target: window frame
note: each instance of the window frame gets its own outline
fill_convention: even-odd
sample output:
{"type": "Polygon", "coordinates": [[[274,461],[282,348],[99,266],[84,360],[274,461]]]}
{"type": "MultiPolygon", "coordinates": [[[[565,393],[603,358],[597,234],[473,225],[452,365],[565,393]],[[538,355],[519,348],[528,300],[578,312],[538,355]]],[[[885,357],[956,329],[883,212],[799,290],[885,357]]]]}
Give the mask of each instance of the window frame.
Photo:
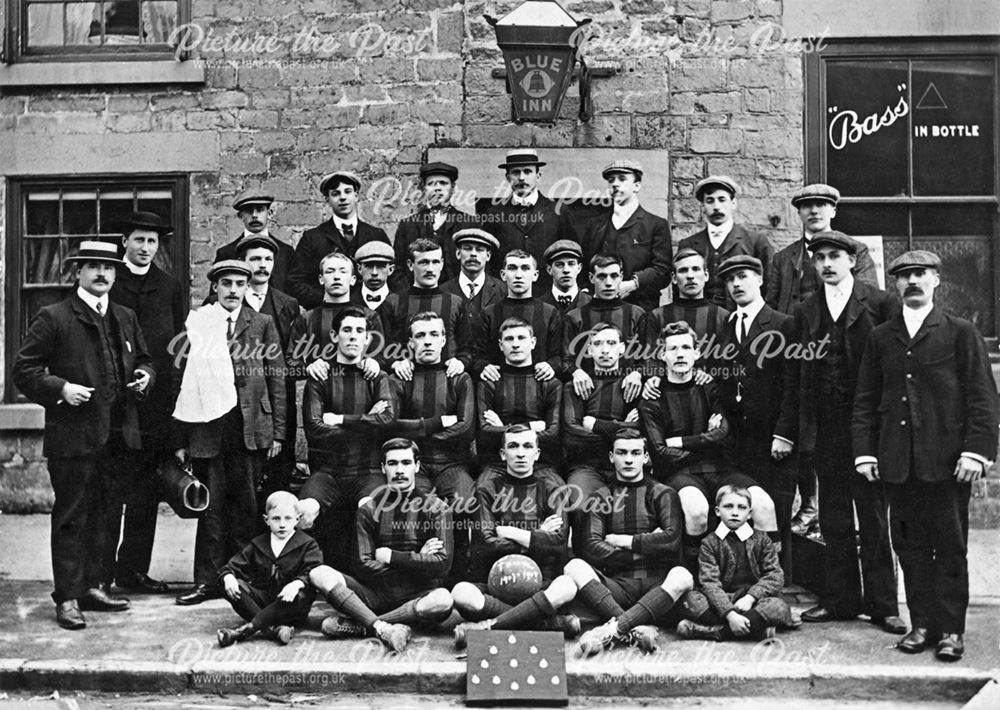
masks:
{"type": "MultiPolygon", "coordinates": [[[[954,37],[946,39],[931,38],[893,39],[876,41],[869,38],[829,40],[825,50],[803,55],[803,74],[805,93],[804,122],[806,183],[826,182],[828,177],[825,104],[827,92],[825,62],[832,60],[898,59],[908,61],[963,59],[987,60],[992,62],[994,77],[1000,78],[1000,39],[976,37],[954,37]]],[[[988,236],[992,249],[994,262],[1000,259],[1000,220],[997,213],[1000,208],[1000,85],[994,92],[993,113],[994,119],[992,143],[994,172],[993,195],[922,196],[918,195],[842,197],[842,205],[884,205],[903,206],[907,208],[907,244],[913,249],[914,240],[913,207],[938,204],[959,205],[981,204],[994,205],[992,231],[988,236]]],[[[913,133],[908,129],[907,139],[909,187],[913,188],[913,133]]],[[[992,267],[994,295],[1000,295],[1000,268],[992,267]]],[[[994,332],[1000,333],[1000,305],[994,304],[993,323],[994,332]]]]}
{"type": "MultiPolygon", "coordinates": [[[[69,47],[28,48],[28,15],[25,0],[5,0],[7,13],[4,58],[4,64],[68,62],[175,61],[175,49],[171,44],[73,46],[69,47]]],[[[178,27],[191,21],[191,0],[176,0],[178,5],[178,27]]],[[[176,57],[184,61],[187,56],[176,57]]]]}
{"type": "Polygon", "coordinates": [[[168,247],[174,267],[173,276],[181,281],[186,290],[190,290],[190,238],[188,221],[190,189],[189,175],[181,173],[128,175],[116,174],[102,174],[73,176],[7,177],[7,202],[5,259],[6,263],[4,288],[5,298],[4,316],[5,328],[4,356],[5,382],[2,404],[26,402],[26,398],[16,392],[12,380],[13,365],[24,333],[21,318],[23,280],[22,245],[27,222],[26,218],[25,195],[27,190],[44,189],[67,191],[75,189],[139,189],[151,187],[165,187],[171,190],[174,196],[171,219],[174,230],[169,239],[168,247]]]}

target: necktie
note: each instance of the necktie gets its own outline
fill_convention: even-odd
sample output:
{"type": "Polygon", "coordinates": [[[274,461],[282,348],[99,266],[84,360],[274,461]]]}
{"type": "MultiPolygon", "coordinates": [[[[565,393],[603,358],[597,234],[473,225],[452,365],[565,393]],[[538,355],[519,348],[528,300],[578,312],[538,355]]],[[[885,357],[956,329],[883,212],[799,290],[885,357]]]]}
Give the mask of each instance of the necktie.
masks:
{"type": "Polygon", "coordinates": [[[569,305],[572,299],[569,295],[561,295],[557,297],[558,302],[563,305],[569,305]]]}
{"type": "Polygon", "coordinates": [[[474,298],[476,294],[476,286],[474,282],[470,282],[468,287],[469,295],[470,300],[474,298]]]}
{"type": "Polygon", "coordinates": [[[227,340],[232,340],[234,336],[234,322],[231,318],[227,318],[227,340]]]}
{"type": "Polygon", "coordinates": [[[104,316],[104,311],[102,303],[99,300],[96,305],[96,310],[99,315],[103,318],[104,316]]]}
{"type": "Polygon", "coordinates": [[[354,235],[354,229],[353,225],[349,223],[345,223],[342,227],[342,233],[345,238],[349,240],[353,239],[354,235]]]}
{"type": "Polygon", "coordinates": [[[380,302],[382,298],[379,294],[370,293],[366,294],[365,298],[367,302],[371,302],[378,303],[380,302]]]}
{"type": "Polygon", "coordinates": [[[746,338],[747,334],[747,330],[746,319],[747,315],[745,311],[740,314],[740,319],[738,329],[738,333],[737,337],[738,341],[741,345],[746,338]]]}

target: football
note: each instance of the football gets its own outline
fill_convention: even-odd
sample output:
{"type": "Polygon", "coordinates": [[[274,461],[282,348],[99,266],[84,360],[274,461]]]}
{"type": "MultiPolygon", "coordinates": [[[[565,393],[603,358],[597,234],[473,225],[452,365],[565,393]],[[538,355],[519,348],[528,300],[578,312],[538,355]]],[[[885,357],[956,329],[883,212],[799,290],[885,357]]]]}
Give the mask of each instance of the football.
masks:
{"type": "Polygon", "coordinates": [[[527,556],[516,554],[510,554],[496,561],[492,567],[488,579],[488,587],[490,594],[509,604],[516,604],[526,599],[536,592],[542,589],[543,583],[542,573],[536,562],[527,556]]]}

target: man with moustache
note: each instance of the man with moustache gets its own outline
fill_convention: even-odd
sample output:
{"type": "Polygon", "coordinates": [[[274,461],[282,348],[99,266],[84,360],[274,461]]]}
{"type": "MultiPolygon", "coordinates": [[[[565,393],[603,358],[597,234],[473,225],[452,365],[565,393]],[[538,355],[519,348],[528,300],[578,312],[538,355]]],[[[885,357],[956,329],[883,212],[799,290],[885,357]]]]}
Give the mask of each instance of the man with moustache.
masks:
{"type": "Polygon", "coordinates": [[[933,300],[940,282],[941,259],[932,252],[914,249],[894,259],[887,270],[903,300],[902,310],[870,332],[860,367],[851,423],[855,470],[870,481],[883,481],[888,498],[892,542],[902,569],[912,628],[896,645],[902,652],[917,653],[936,645],[936,658],[954,662],[964,655],[965,620],[968,603],[968,508],[972,483],[985,475],[997,451],[998,397],[985,344],[972,323],[945,313],[933,300]]]}
{"type": "MultiPolygon", "coordinates": [[[[765,275],[765,301],[773,308],[782,313],[791,314],[795,305],[805,300],[819,289],[822,283],[810,263],[808,244],[814,236],[831,230],[832,219],[836,216],[840,193],[835,187],[817,182],[796,190],[791,199],[792,204],[797,210],[803,226],[803,238],[794,242],[775,254],[765,275]]],[[[818,532],[819,524],[814,466],[807,451],[800,459],[798,482],[802,503],[792,522],[791,529],[797,534],[818,532]]],[[[866,246],[859,243],[856,250],[856,263],[852,271],[857,280],[878,288],[876,269],[866,246]]]]}
{"type": "Polygon", "coordinates": [[[57,623],[65,629],[76,630],[87,626],[82,611],[124,611],[131,606],[127,599],[109,596],[106,581],[113,570],[107,569],[108,551],[117,541],[121,514],[109,515],[108,490],[113,480],[132,464],[142,444],[136,398],[144,396],[154,382],[154,370],[136,314],[108,298],[120,262],[115,245],[94,241],[82,241],[78,252],[67,260],[77,264],[77,288],[66,300],[42,308],[32,320],[13,366],[12,378],[15,386],[28,398],[46,408],[46,427],[43,448],[55,497],[51,518],[51,550],[57,623]]]}
{"type": "Polygon", "coordinates": [[[471,335],[477,326],[483,310],[503,297],[505,289],[501,281],[487,272],[486,267],[499,248],[499,243],[495,237],[486,231],[476,228],[467,228],[454,233],[453,237],[456,247],[456,254],[460,269],[458,275],[441,284],[441,291],[460,296],[463,300],[464,323],[467,334],[471,335]]]}
{"type": "Polygon", "coordinates": [[[390,278],[394,273],[395,267],[393,263],[395,257],[391,246],[380,241],[371,241],[360,247],[355,254],[355,260],[360,277],[360,283],[357,287],[357,291],[352,293],[355,301],[376,312],[389,296],[390,290],[388,283],[390,278]]]}
{"type": "MultiPolygon", "coordinates": [[[[299,302],[270,284],[279,247],[272,238],[265,236],[256,236],[243,240],[238,253],[251,269],[251,275],[244,302],[259,313],[269,316],[273,319],[283,351],[287,357],[291,341],[293,324],[300,315],[299,302]]],[[[257,506],[262,509],[264,503],[272,492],[289,489],[295,464],[295,445],[297,426],[297,415],[295,378],[290,371],[285,381],[286,391],[286,431],[280,454],[265,464],[257,506]]]]}
{"type": "Polygon", "coordinates": [[[112,301],[136,312],[157,375],[156,381],[146,398],[138,403],[143,445],[133,479],[123,474],[115,478],[115,495],[120,496],[125,507],[120,546],[114,545],[108,551],[114,561],[114,548],[118,546],[117,561],[110,565],[117,586],[128,591],[159,593],[168,591],[166,583],[148,576],[155,533],[159,498],[156,471],[161,461],[172,454],[169,437],[173,398],[171,341],[181,332],[188,309],[188,297],[180,282],[153,263],[163,238],[173,230],[158,215],[148,212],[133,212],[121,222],[124,249],[123,268],[119,268],[109,295],[112,301]]]}
{"type": "MultiPolygon", "coordinates": [[[[552,244],[561,239],[572,239],[574,235],[566,210],[540,192],[539,187],[542,175],[541,168],[547,164],[540,160],[536,150],[524,148],[508,151],[504,162],[497,166],[504,170],[505,178],[512,192],[506,198],[490,200],[489,205],[479,211],[480,226],[495,236],[500,245],[496,261],[489,267],[494,275],[499,275],[505,255],[512,250],[525,251],[534,257],[536,265],[543,263],[545,250],[552,244]]],[[[548,274],[541,274],[537,289],[540,294],[551,286],[548,274]]]]}
{"type": "Polygon", "coordinates": [[[361,179],[353,172],[341,170],[322,177],[319,188],[332,212],[331,218],[316,227],[306,230],[297,245],[289,276],[288,293],[297,299],[302,308],[311,309],[317,307],[324,301],[323,290],[318,284],[321,259],[333,252],[340,252],[353,259],[358,248],[371,241],[380,241],[391,245],[386,233],[380,228],[360,220],[358,214],[358,207],[361,179]]]}
{"type": "Polygon", "coordinates": [[[192,312],[186,322],[186,337],[179,343],[181,356],[175,359],[177,395],[174,413],[175,456],[180,464],[192,463],[195,475],[209,488],[210,505],[198,520],[194,557],[194,586],[176,598],[178,605],[195,605],[222,595],[217,571],[257,534],[257,489],[266,462],[279,456],[285,439],[286,415],[285,364],[275,320],[245,305],[245,296],[251,272],[245,261],[225,260],[214,264],[207,274],[217,301],[192,312]]]}
{"type": "Polygon", "coordinates": [[[850,272],[856,261],[856,242],[839,232],[831,231],[815,235],[808,246],[823,287],[794,309],[795,328],[800,343],[826,343],[819,358],[801,362],[799,397],[800,424],[799,429],[800,449],[812,451],[822,502],[819,515],[824,537],[824,582],[819,604],[802,613],[802,621],[815,622],[854,618],[861,612],[888,633],[904,634],[907,628],[898,615],[896,578],[890,546],[887,509],[883,486],[852,470],[851,441],[851,413],[861,358],[870,331],[890,317],[895,310],[893,300],[882,291],[856,280],[850,272]],[[860,538],[860,574],[856,539],[860,538]]]}
{"type": "Polygon", "coordinates": [[[425,203],[419,210],[400,221],[394,239],[395,261],[395,274],[391,280],[392,291],[399,291],[408,287],[407,266],[409,245],[418,239],[428,239],[438,244],[443,249],[444,263],[440,281],[444,282],[458,276],[460,270],[454,238],[457,231],[477,226],[475,216],[459,210],[453,206],[452,201],[459,173],[455,166],[441,162],[431,162],[420,167],[419,174],[425,203]]]}
{"type": "Polygon", "coordinates": [[[642,186],[643,168],[638,162],[630,160],[616,160],[604,168],[601,175],[608,183],[612,201],[612,211],[590,222],[584,242],[584,257],[587,262],[596,254],[617,256],[623,267],[623,277],[619,293],[620,298],[648,312],[660,304],[660,291],[669,283],[670,277],[672,245],[670,227],[666,220],[641,208],[638,196],[642,186]]]}
{"type": "Polygon", "coordinates": [[[218,249],[214,261],[219,261],[239,258],[239,249],[243,240],[255,236],[263,236],[271,238],[277,246],[274,265],[270,282],[278,289],[284,291],[287,287],[287,281],[294,257],[294,250],[292,246],[278,239],[270,233],[269,223],[271,215],[270,208],[275,198],[259,190],[247,190],[239,195],[233,203],[233,207],[244,226],[244,231],[238,238],[218,249]]]}
{"type": "Polygon", "coordinates": [[[582,249],[577,242],[563,238],[549,246],[545,251],[546,271],[552,280],[552,288],[538,292],[538,300],[554,306],[564,315],[573,309],[585,306],[591,299],[591,295],[580,287],[578,281],[582,267],[582,249]]]}
{"type": "Polygon", "coordinates": [[[732,308],[732,302],[727,300],[725,285],[717,275],[718,268],[724,259],[741,254],[753,256],[761,261],[766,280],[768,269],[774,250],[767,238],[748,229],[743,225],[734,223],[734,213],[738,209],[737,198],[740,191],[739,185],[727,175],[710,175],[695,184],[694,197],[699,201],[707,223],[706,228],[679,242],[678,249],[691,248],[703,256],[708,278],[704,291],[705,299],[719,307],[732,308]]]}

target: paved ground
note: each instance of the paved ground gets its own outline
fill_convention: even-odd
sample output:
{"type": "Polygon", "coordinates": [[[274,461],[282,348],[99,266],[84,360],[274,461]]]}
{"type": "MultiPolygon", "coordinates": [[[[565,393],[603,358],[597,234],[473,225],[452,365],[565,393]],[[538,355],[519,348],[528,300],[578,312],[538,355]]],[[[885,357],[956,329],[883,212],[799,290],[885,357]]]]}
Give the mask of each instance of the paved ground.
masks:
{"type": "MultiPolygon", "coordinates": [[[[0,597],[0,688],[21,690],[6,701],[25,702],[24,690],[62,689],[185,692],[305,694],[321,689],[351,692],[463,693],[465,662],[454,649],[447,632],[418,636],[403,656],[388,654],[373,640],[331,641],[317,632],[318,624],[329,610],[325,603],[316,604],[307,627],[285,648],[265,639],[219,650],[214,639],[215,628],[239,621],[223,599],[190,608],[175,606],[172,595],[133,597],[133,609],[121,614],[88,613],[88,630],[67,633],[55,626],[51,599],[47,516],[0,516],[0,597]]],[[[649,657],[623,647],[586,661],[573,658],[574,644],[567,644],[569,687],[574,698],[610,696],[771,696],[872,700],[890,698],[959,704],[972,697],[988,678],[1000,674],[1000,548],[997,531],[973,531],[970,543],[973,605],[969,611],[966,660],[956,665],[943,665],[927,653],[910,657],[892,649],[896,638],[861,620],[822,625],[781,633],[773,644],[681,642],[670,632],[661,632],[659,653],[649,657]]],[[[151,574],[183,588],[189,579],[195,523],[161,514],[151,574]]]]}

